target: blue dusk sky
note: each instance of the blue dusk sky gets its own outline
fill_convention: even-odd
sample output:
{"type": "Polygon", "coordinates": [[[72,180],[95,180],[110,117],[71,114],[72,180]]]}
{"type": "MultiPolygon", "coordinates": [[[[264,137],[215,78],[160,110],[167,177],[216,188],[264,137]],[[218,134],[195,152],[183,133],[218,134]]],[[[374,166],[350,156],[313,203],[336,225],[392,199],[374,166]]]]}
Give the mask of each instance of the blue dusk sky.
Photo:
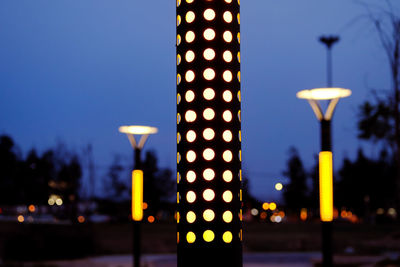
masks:
{"type": "MultiPolygon", "coordinates": [[[[159,128],[159,133],[150,137],[144,149],[156,150],[161,166],[176,169],[176,131],[175,0],[136,1],[132,0],[85,0],[81,1],[53,0],[0,0],[0,134],[10,135],[20,147],[24,155],[32,148],[42,151],[56,146],[57,142],[64,142],[70,149],[80,153],[87,144],[92,144],[98,179],[103,176],[115,155],[121,155],[126,164],[132,161],[132,151],[126,137],[118,132],[118,126],[126,124],[152,125],[159,128]]],[[[326,48],[317,41],[320,35],[340,34],[341,40],[333,49],[334,66],[333,71],[334,86],[349,88],[353,91],[352,96],[339,102],[333,121],[333,143],[336,168],[340,167],[344,156],[354,158],[359,147],[365,147],[367,156],[378,154],[378,149],[357,139],[357,111],[360,104],[371,97],[371,89],[391,88],[388,63],[364,4],[374,5],[385,1],[319,0],[241,0],[241,25],[243,168],[250,180],[252,194],[262,200],[269,201],[280,196],[272,187],[277,181],[285,181],[282,172],[286,166],[289,148],[293,146],[297,148],[307,168],[313,165],[320,146],[319,125],[307,102],[296,98],[298,90],[326,86],[326,48]]],[[[400,1],[391,1],[399,12],[400,1]]]]}

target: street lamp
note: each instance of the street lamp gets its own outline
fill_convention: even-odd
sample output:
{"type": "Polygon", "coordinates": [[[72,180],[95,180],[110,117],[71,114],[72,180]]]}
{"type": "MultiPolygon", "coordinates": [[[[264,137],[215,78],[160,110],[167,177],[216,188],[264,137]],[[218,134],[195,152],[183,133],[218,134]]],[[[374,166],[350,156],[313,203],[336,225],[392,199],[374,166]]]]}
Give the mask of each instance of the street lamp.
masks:
{"type": "Polygon", "coordinates": [[[334,110],[340,98],[351,96],[351,90],[342,88],[317,88],[315,89],[298,91],[297,97],[301,99],[307,99],[317,118],[320,122],[321,132],[321,151],[319,154],[319,183],[320,205],[320,217],[322,224],[322,243],[323,265],[325,267],[329,267],[333,265],[332,252],[332,227],[331,223],[333,219],[333,179],[332,156],[331,131],[331,121],[334,110]],[[320,101],[328,101],[328,105],[325,113],[320,105],[320,101]]]}
{"type": "Polygon", "coordinates": [[[218,267],[223,266],[242,267],[242,231],[241,222],[242,218],[241,205],[242,200],[241,181],[241,116],[240,103],[241,99],[240,80],[240,0],[177,0],[177,45],[177,190],[177,255],[178,267],[218,267]]]}
{"type": "Polygon", "coordinates": [[[133,225],[133,267],[140,267],[140,252],[141,254],[140,245],[140,224],[142,220],[143,216],[143,175],[141,160],[141,152],[144,145],[149,135],[157,133],[158,129],[154,127],[144,126],[133,125],[129,126],[123,126],[119,127],[119,132],[124,133],[128,136],[129,141],[134,149],[134,167],[132,173],[132,192],[131,209],[133,225]],[[136,141],[135,136],[140,136],[139,141],[136,141]]]}

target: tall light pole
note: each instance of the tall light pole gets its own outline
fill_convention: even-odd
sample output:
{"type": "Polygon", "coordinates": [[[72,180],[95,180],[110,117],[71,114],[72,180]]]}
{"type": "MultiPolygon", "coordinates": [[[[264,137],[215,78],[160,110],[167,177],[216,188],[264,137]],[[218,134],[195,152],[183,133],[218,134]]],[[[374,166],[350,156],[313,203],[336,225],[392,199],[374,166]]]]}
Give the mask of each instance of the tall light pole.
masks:
{"type": "Polygon", "coordinates": [[[333,35],[329,36],[321,36],[319,39],[320,42],[324,44],[327,48],[327,87],[332,87],[332,46],[340,40],[339,36],[336,36],[333,35]]]}
{"type": "Polygon", "coordinates": [[[141,160],[141,152],[144,145],[149,135],[157,133],[158,129],[154,127],[144,126],[133,125],[129,126],[123,126],[119,127],[119,132],[126,134],[134,150],[134,162],[132,174],[132,193],[131,208],[133,227],[133,267],[140,267],[141,243],[141,232],[140,225],[143,218],[143,174],[141,160]],[[135,136],[141,136],[138,142],[136,141],[135,136]]]}
{"type": "Polygon", "coordinates": [[[177,251],[178,267],[219,267],[223,266],[242,267],[242,231],[241,222],[242,218],[241,205],[242,198],[241,183],[241,141],[240,80],[240,0],[177,0],[177,152],[177,207],[177,237],[178,247],[177,251]]]}

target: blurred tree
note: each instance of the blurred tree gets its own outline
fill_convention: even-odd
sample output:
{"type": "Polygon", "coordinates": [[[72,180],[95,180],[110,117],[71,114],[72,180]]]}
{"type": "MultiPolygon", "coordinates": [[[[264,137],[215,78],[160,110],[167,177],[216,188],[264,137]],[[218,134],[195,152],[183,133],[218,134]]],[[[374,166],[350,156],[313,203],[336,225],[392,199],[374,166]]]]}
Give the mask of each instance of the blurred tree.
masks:
{"type": "Polygon", "coordinates": [[[0,205],[7,205],[14,204],[20,201],[17,184],[18,169],[19,161],[15,151],[15,145],[12,139],[8,136],[0,136],[0,205]]]}
{"type": "Polygon", "coordinates": [[[395,185],[397,198],[396,203],[398,215],[400,212],[400,76],[400,18],[390,3],[391,2],[386,0],[387,8],[380,8],[373,11],[367,6],[370,21],[373,23],[384,51],[388,59],[390,70],[392,85],[392,90],[383,98],[376,98],[374,103],[366,102],[360,106],[360,116],[358,125],[359,129],[359,137],[363,139],[371,140],[375,142],[382,141],[391,147],[393,161],[396,162],[396,183],[395,185]]]}
{"type": "Polygon", "coordinates": [[[142,166],[144,174],[144,201],[148,203],[149,210],[156,212],[161,209],[162,203],[170,201],[172,196],[175,196],[176,190],[176,184],[172,176],[172,171],[169,169],[159,169],[157,157],[154,151],[147,151],[144,159],[142,162],[142,166]]]}
{"type": "Polygon", "coordinates": [[[348,159],[344,159],[343,165],[339,172],[340,179],[335,186],[335,203],[338,208],[345,208],[350,210],[359,216],[363,216],[367,218],[369,214],[373,213],[379,208],[387,209],[393,207],[395,203],[395,181],[393,161],[390,160],[386,151],[382,150],[380,157],[376,160],[368,159],[360,148],[357,159],[353,162],[348,159]]]}
{"type": "Polygon", "coordinates": [[[287,162],[287,169],[282,173],[291,181],[284,187],[284,191],[283,193],[286,205],[292,212],[299,213],[301,209],[309,206],[310,202],[308,194],[307,179],[307,174],[303,166],[303,164],[297,151],[293,146],[289,151],[289,159],[287,162]]]}
{"type": "Polygon", "coordinates": [[[116,155],[113,160],[112,164],[109,168],[107,175],[109,179],[110,180],[106,181],[105,188],[105,192],[110,199],[117,202],[122,200],[123,199],[127,200],[127,198],[129,195],[128,187],[126,183],[125,182],[121,180],[121,175],[122,175],[124,171],[124,167],[122,166],[120,156],[116,155]]]}

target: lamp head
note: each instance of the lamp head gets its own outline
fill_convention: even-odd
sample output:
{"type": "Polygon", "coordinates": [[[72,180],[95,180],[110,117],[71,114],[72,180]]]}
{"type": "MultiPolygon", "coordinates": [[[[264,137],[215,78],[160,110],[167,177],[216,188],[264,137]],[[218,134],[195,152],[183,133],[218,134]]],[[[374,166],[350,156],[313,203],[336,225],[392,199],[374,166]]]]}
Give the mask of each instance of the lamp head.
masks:
{"type": "Polygon", "coordinates": [[[296,95],[297,97],[301,99],[314,100],[330,100],[338,98],[344,98],[350,96],[352,92],[348,89],[340,88],[317,88],[313,89],[308,89],[299,91],[296,95]]]}
{"type": "Polygon", "coordinates": [[[154,134],[158,132],[158,129],[155,127],[145,126],[135,125],[131,125],[129,126],[120,126],[119,128],[119,132],[127,134],[138,135],[143,135],[154,134]]]}

